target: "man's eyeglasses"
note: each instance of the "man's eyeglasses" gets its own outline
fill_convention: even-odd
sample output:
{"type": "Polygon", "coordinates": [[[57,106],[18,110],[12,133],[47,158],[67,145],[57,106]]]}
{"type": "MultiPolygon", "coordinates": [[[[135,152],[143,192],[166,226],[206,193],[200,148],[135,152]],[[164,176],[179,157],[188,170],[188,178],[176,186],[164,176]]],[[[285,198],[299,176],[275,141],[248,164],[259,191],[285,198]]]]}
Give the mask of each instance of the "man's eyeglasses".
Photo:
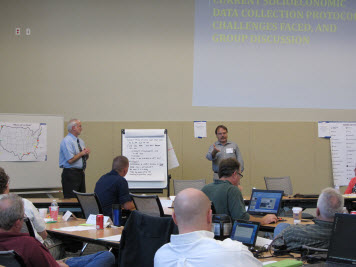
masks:
{"type": "Polygon", "coordinates": [[[242,178],[243,178],[243,175],[241,173],[237,172],[238,175],[242,178]]]}

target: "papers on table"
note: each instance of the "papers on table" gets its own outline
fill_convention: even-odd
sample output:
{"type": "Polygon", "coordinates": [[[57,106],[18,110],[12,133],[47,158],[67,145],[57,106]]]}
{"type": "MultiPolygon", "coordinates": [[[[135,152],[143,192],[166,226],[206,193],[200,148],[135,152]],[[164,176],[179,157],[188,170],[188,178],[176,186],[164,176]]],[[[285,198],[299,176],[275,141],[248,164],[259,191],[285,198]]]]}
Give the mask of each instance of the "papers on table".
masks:
{"type": "Polygon", "coordinates": [[[57,230],[62,231],[66,231],[70,232],[75,231],[83,231],[96,229],[96,225],[91,225],[87,226],[79,225],[80,226],[76,226],[64,227],[56,229],[57,230]]]}
{"type": "Polygon", "coordinates": [[[356,198],[356,194],[344,194],[343,197],[346,198],[356,198]]]}
{"type": "Polygon", "coordinates": [[[71,216],[76,219],[76,216],[72,213],[69,211],[67,211],[62,217],[63,221],[68,221],[68,220],[71,216]]]}
{"type": "Polygon", "coordinates": [[[278,262],[276,261],[265,261],[267,262],[262,262],[262,264],[263,266],[269,264],[278,262]]]}
{"type": "Polygon", "coordinates": [[[172,207],[172,202],[174,201],[170,200],[160,200],[162,205],[162,207],[172,207]]]}
{"type": "MultiPolygon", "coordinates": [[[[90,214],[86,222],[86,224],[91,224],[96,225],[96,216],[98,215],[94,214],[90,214]]],[[[111,220],[109,216],[104,216],[104,225],[106,225],[111,222],[111,220]]]]}
{"type": "Polygon", "coordinates": [[[121,235],[115,235],[113,236],[106,237],[102,238],[98,238],[101,240],[111,241],[120,242],[121,239],[121,235]]]}
{"type": "Polygon", "coordinates": [[[262,247],[269,246],[273,240],[261,237],[258,236],[256,240],[255,246],[262,247]]]}

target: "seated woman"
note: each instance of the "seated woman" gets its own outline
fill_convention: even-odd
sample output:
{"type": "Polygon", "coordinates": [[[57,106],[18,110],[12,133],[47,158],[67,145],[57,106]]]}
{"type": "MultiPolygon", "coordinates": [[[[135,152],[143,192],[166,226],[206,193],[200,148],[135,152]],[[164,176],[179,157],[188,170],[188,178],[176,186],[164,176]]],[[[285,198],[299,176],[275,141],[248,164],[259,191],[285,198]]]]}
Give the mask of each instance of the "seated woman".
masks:
{"type": "MultiPolygon", "coordinates": [[[[356,177],[353,178],[351,179],[347,188],[344,193],[345,194],[356,194],[356,177]]],[[[355,175],[356,176],[356,168],[354,169],[355,175]]]]}

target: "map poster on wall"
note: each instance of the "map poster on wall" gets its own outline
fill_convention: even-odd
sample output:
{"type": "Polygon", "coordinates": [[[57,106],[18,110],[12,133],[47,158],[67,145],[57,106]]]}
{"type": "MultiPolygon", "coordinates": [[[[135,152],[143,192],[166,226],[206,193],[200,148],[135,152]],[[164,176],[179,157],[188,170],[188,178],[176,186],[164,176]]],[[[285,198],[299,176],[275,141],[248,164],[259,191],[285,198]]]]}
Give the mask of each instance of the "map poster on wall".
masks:
{"type": "Polygon", "coordinates": [[[126,129],[122,139],[122,154],[126,156],[129,160],[130,165],[128,173],[125,177],[128,181],[164,181],[167,177],[167,136],[163,130],[157,129],[136,130],[126,129]]]}
{"type": "Polygon", "coordinates": [[[0,161],[47,161],[47,123],[26,123],[0,122],[0,161]]]}

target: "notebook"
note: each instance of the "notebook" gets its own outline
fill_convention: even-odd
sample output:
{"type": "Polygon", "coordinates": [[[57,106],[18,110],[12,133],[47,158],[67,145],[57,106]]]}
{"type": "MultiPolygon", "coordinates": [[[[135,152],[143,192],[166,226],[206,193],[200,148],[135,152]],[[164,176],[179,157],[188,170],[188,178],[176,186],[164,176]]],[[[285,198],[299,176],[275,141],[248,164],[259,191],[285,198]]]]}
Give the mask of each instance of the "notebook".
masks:
{"type": "Polygon", "coordinates": [[[304,265],[307,266],[356,266],[356,227],[356,215],[348,214],[336,214],[333,226],[326,262],[322,263],[304,265]]]}
{"type": "Polygon", "coordinates": [[[231,239],[234,240],[242,242],[245,245],[250,249],[253,249],[255,245],[257,236],[259,230],[260,224],[259,222],[255,222],[242,220],[235,220],[233,226],[231,234],[231,239]]]}
{"type": "Polygon", "coordinates": [[[281,206],[283,194],[284,192],[281,190],[267,190],[253,189],[252,192],[249,205],[247,210],[249,214],[254,215],[259,215],[263,216],[267,214],[275,214],[276,216],[280,213],[279,212],[281,206]]]}

